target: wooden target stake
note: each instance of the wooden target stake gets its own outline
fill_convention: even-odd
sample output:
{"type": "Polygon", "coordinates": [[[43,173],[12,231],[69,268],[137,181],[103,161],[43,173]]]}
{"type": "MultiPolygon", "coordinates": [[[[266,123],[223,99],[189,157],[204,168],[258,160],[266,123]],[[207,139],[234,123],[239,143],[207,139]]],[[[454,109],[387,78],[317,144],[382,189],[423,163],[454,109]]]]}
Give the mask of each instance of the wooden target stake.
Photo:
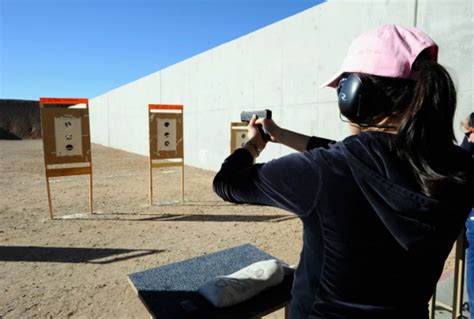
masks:
{"type": "Polygon", "coordinates": [[[440,306],[445,309],[451,312],[451,318],[453,319],[464,318],[462,314],[463,295],[464,287],[465,265],[465,230],[463,230],[456,240],[455,245],[455,266],[453,278],[453,298],[452,305],[448,305],[441,302],[437,302],[436,299],[437,292],[436,286],[432,297],[429,303],[429,319],[435,319],[435,315],[436,305],[440,306]]]}
{"type": "Polygon", "coordinates": [[[453,304],[452,319],[462,318],[462,310],[463,296],[464,284],[465,262],[465,236],[464,231],[459,235],[455,245],[455,269],[454,273],[453,296],[453,304]]]}
{"type": "Polygon", "coordinates": [[[89,184],[89,204],[90,212],[93,213],[92,165],[90,135],[89,118],[89,104],[88,99],[82,98],[40,98],[40,106],[44,161],[48,202],[50,218],[54,219],[51,195],[51,190],[49,181],[51,178],[76,175],[90,175],[89,184]],[[68,108],[72,105],[85,105],[85,108],[68,108]]]}
{"type": "Polygon", "coordinates": [[[153,169],[157,168],[181,166],[181,201],[184,202],[184,163],[183,130],[183,105],[150,104],[148,107],[149,117],[149,204],[153,206],[153,169]]]}

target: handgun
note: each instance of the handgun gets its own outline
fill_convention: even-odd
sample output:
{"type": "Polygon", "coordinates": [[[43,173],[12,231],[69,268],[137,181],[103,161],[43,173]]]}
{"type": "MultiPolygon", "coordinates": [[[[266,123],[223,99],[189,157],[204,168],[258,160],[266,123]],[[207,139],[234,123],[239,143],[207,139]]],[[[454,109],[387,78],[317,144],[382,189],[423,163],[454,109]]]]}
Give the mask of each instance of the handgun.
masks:
{"type": "MultiPolygon", "coordinates": [[[[264,109],[266,110],[254,111],[242,111],[241,114],[241,121],[249,123],[251,119],[254,114],[256,115],[257,119],[260,118],[264,118],[271,119],[272,117],[272,111],[268,109],[264,109]]],[[[270,135],[267,134],[263,129],[261,124],[257,125],[259,132],[264,140],[265,141],[269,141],[271,140],[270,135]]]]}

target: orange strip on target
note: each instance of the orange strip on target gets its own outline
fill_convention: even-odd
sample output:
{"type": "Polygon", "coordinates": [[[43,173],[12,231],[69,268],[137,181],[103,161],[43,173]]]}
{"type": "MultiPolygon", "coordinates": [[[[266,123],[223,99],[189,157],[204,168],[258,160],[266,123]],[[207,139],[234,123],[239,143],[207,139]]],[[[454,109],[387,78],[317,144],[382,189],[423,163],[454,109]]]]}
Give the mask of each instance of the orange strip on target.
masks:
{"type": "Polygon", "coordinates": [[[88,104],[88,99],[86,98],[46,98],[42,97],[41,99],[40,97],[40,104],[88,104]]]}
{"type": "Polygon", "coordinates": [[[183,105],[174,105],[156,104],[149,104],[149,110],[183,110],[183,105]]]}

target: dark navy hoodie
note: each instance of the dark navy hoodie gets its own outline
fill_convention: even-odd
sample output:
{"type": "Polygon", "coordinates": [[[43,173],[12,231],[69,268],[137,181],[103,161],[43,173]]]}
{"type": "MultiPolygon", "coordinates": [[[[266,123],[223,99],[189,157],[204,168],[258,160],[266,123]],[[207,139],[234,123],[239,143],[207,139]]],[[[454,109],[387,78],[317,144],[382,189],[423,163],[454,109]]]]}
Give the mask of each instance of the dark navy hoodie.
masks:
{"type": "MultiPolygon", "coordinates": [[[[306,151],[285,156],[263,164],[253,165],[253,158],[246,149],[238,149],[225,160],[213,183],[214,191],[226,201],[273,206],[293,212],[299,216],[303,224],[303,247],[295,276],[289,314],[291,319],[300,318],[423,319],[428,317],[428,303],[447,257],[471,209],[474,197],[472,182],[463,185],[454,184],[436,199],[423,195],[411,169],[407,163],[399,159],[393,147],[393,135],[381,132],[365,132],[337,142],[315,137],[311,137],[306,151]]],[[[472,175],[473,163],[468,153],[454,145],[441,162],[447,167],[472,175]]]]}

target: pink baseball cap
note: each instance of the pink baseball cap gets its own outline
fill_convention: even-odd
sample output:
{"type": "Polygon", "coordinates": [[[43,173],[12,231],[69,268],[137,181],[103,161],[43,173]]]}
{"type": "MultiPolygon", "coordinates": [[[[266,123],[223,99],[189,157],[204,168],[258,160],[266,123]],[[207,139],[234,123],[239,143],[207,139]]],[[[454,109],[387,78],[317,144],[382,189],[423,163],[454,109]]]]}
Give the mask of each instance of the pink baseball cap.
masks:
{"type": "Polygon", "coordinates": [[[346,56],[339,71],[327,82],[320,87],[328,86],[335,88],[339,80],[343,73],[361,73],[374,75],[378,76],[400,78],[413,78],[414,73],[412,70],[413,63],[422,51],[426,50],[427,58],[437,62],[438,46],[430,37],[420,30],[414,27],[403,27],[405,26],[387,24],[367,32],[359,36],[351,43],[346,56]]]}

